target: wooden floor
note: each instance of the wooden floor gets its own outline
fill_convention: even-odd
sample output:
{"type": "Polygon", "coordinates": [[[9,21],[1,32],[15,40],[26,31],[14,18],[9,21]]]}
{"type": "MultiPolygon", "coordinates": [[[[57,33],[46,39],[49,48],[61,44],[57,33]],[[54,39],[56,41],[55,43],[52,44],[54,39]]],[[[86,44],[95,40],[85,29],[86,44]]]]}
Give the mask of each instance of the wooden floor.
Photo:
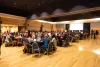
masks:
{"type": "Polygon", "coordinates": [[[35,55],[23,54],[22,49],[22,47],[4,47],[4,44],[2,47],[2,53],[0,63],[0,67],[100,67],[100,37],[99,35],[98,39],[94,40],[92,39],[82,40],[76,43],[70,43],[71,46],[67,47],[57,47],[57,51],[51,55],[47,56],[48,55],[44,55],[40,57],[37,58],[33,56],[35,55]]]}

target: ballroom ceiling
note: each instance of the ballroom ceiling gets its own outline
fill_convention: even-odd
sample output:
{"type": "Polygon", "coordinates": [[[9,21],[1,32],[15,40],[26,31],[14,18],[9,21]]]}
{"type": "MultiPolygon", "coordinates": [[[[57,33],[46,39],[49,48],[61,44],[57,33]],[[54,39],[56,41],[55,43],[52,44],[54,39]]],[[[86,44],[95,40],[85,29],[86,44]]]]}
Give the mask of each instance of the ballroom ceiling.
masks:
{"type": "Polygon", "coordinates": [[[34,14],[35,14],[39,17],[41,14],[41,13],[45,12],[49,15],[52,15],[55,10],[58,9],[62,9],[59,11],[63,12],[67,12],[75,10],[76,9],[72,9],[77,6],[78,6],[76,10],[80,10],[78,9],[83,7],[83,9],[96,7],[100,6],[100,0],[0,0],[0,9],[1,7],[0,11],[1,13],[5,13],[15,15],[26,17],[29,17],[33,15],[34,14]]]}

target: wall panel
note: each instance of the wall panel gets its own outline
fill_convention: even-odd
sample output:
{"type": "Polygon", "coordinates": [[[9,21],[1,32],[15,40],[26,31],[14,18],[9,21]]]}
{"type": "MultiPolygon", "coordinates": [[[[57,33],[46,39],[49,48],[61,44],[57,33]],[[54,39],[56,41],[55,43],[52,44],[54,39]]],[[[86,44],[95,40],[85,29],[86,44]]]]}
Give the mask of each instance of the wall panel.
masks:
{"type": "Polygon", "coordinates": [[[43,24],[43,31],[51,31],[52,24],[48,23],[41,22],[37,21],[29,20],[31,21],[28,21],[29,26],[26,28],[29,29],[39,31],[40,31],[41,24],[43,24]]]}
{"type": "Polygon", "coordinates": [[[2,22],[2,24],[7,24],[16,25],[23,26],[23,25],[25,22],[25,20],[17,19],[5,18],[1,18],[2,22]]]}

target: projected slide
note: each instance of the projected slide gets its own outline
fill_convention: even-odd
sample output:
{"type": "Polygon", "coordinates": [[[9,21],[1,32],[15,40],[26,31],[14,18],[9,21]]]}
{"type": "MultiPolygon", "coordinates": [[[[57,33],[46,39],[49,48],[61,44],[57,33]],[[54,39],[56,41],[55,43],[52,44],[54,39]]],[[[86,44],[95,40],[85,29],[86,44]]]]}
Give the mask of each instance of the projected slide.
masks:
{"type": "Polygon", "coordinates": [[[70,30],[83,30],[83,23],[73,23],[71,24],[70,25],[70,30]]]}

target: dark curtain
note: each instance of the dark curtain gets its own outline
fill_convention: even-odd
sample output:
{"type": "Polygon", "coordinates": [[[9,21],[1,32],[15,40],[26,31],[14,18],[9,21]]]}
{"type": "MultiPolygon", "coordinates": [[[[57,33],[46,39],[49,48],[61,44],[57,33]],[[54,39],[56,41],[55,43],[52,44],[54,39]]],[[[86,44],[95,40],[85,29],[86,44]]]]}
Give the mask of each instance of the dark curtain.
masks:
{"type": "Polygon", "coordinates": [[[90,23],[84,23],[83,30],[84,33],[86,33],[90,34],[90,23]]]}
{"type": "Polygon", "coordinates": [[[66,30],[69,30],[69,24],[66,24],[66,30]]]}

